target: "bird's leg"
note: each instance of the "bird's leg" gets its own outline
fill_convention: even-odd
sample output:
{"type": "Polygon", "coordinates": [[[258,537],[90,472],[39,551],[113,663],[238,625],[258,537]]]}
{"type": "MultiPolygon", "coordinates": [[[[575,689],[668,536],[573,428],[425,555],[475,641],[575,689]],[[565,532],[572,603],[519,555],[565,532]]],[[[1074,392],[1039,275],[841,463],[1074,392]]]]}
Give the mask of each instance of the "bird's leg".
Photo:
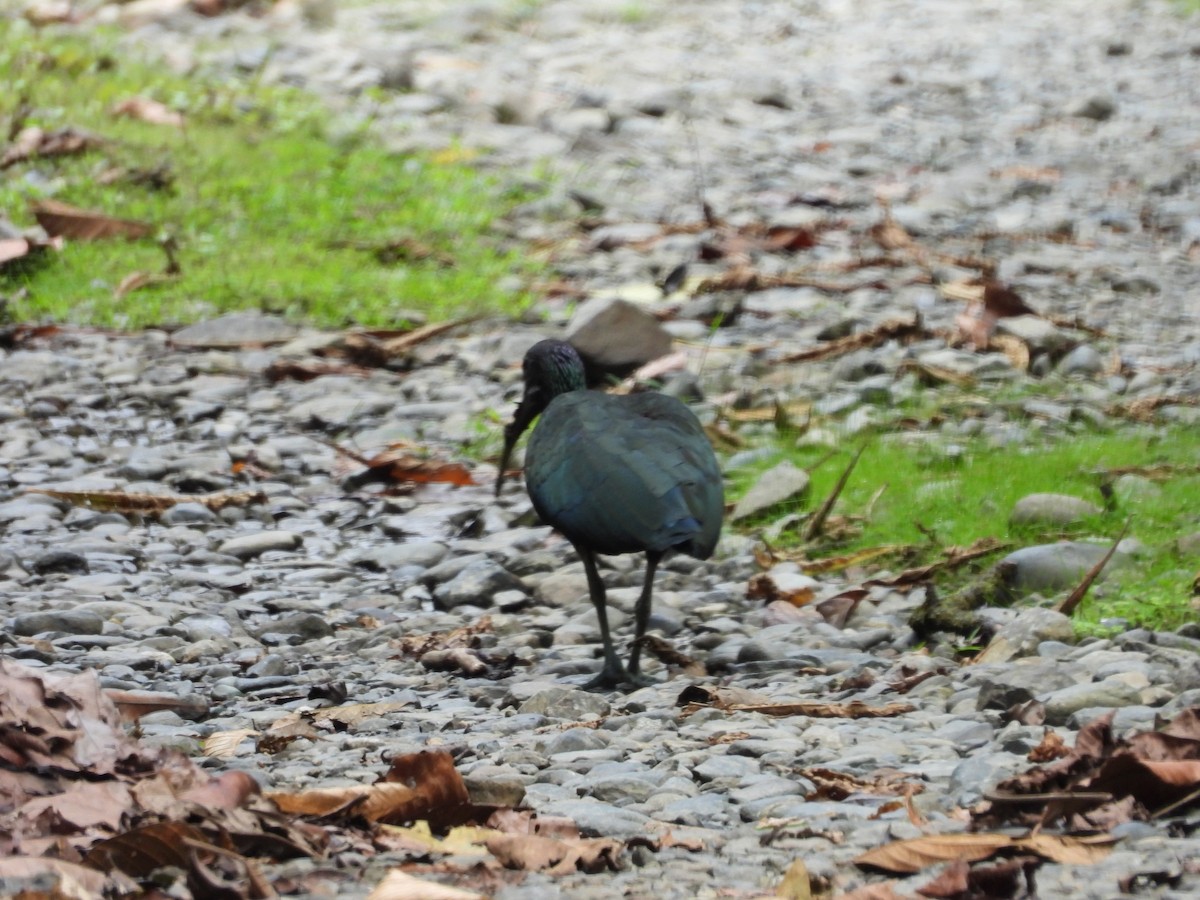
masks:
{"type": "Polygon", "coordinates": [[[663,554],[659,552],[647,551],[646,556],[647,561],[643,589],[638,599],[635,610],[635,635],[628,667],[629,678],[636,683],[641,683],[640,668],[641,639],[645,633],[651,608],[652,589],[657,567],[663,554]]]}
{"type": "Polygon", "coordinates": [[[627,680],[627,672],[615,653],[607,616],[605,586],[598,572],[594,555],[591,551],[577,546],[576,548],[583,562],[587,578],[590,596],[597,613],[603,645],[604,657],[604,665],[600,673],[585,685],[586,689],[606,687],[615,687],[627,680]]]}

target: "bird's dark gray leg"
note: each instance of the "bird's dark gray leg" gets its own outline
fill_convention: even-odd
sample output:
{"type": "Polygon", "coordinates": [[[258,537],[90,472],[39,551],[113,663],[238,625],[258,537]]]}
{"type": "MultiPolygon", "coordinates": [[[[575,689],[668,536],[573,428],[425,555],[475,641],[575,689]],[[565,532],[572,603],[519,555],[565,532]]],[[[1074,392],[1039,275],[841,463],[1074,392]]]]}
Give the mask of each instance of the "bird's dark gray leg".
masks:
{"type": "Polygon", "coordinates": [[[598,572],[594,554],[590,551],[577,546],[576,548],[583,562],[589,587],[590,596],[597,613],[603,645],[604,657],[604,665],[600,673],[585,685],[586,689],[606,687],[615,687],[626,681],[628,677],[624,667],[616,655],[607,618],[606,597],[604,584],[598,572]]]}
{"type": "Polygon", "coordinates": [[[628,668],[629,678],[636,683],[641,683],[640,668],[641,639],[645,633],[651,608],[652,589],[657,567],[662,557],[662,552],[646,552],[646,568],[644,584],[635,609],[635,635],[628,668]]]}

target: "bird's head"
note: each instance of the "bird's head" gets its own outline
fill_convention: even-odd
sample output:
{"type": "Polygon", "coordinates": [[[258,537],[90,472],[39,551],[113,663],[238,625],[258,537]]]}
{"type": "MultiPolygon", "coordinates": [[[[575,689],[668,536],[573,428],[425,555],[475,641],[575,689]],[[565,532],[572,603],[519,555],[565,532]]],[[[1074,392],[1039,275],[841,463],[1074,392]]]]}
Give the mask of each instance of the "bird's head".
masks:
{"type": "Polygon", "coordinates": [[[585,388],[585,371],[583,361],[574,347],[565,341],[549,339],[538,342],[528,350],[523,360],[524,392],[511,421],[504,429],[504,444],[495,491],[499,495],[511,452],[520,437],[537,416],[541,414],[553,399],[560,394],[585,388]]]}

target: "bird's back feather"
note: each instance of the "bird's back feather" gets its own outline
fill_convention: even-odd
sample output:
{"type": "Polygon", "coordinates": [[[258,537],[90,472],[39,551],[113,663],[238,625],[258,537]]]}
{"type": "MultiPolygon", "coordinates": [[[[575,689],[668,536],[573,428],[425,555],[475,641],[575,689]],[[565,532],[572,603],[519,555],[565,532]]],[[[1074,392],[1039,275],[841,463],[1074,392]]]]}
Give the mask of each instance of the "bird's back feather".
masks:
{"type": "Polygon", "coordinates": [[[538,514],[572,541],[604,554],[675,549],[701,559],[710,557],[719,537],[724,500],[720,470],[710,444],[696,416],[679,400],[653,392],[619,397],[591,391],[574,391],[557,396],[547,407],[534,430],[527,452],[526,483],[538,514]]]}

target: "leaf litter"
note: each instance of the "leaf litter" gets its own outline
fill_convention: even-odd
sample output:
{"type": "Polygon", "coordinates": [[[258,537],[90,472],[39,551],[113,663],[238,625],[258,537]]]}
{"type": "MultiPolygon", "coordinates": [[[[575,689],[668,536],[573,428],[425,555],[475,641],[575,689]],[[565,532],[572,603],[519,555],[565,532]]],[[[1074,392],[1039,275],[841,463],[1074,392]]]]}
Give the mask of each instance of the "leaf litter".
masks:
{"type": "MultiPolygon", "coordinates": [[[[616,870],[627,847],[701,849],[703,845],[686,837],[645,835],[627,840],[581,836],[573,820],[474,804],[450,753],[438,749],[398,756],[375,784],[263,793],[253,776],[237,769],[214,777],[176,749],[143,746],[124,732],[121,713],[91,672],[67,677],[31,669],[13,660],[0,661],[0,878],[30,879],[55,886],[50,896],[123,896],[139,893],[139,882],[165,887],[174,876],[192,896],[254,898],[278,895],[260,866],[297,857],[332,858],[342,851],[358,854],[388,851],[405,853],[412,861],[389,873],[372,897],[485,896],[414,877],[423,859],[446,857],[427,866],[427,871],[491,889],[539,869],[553,875],[616,870]],[[460,857],[476,860],[472,869],[453,862],[460,857]]],[[[284,716],[271,730],[350,723],[406,704],[356,704],[284,716]]],[[[257,734],[249,729],[213,734],[206,749],[220,758],[257,734]]]]}

